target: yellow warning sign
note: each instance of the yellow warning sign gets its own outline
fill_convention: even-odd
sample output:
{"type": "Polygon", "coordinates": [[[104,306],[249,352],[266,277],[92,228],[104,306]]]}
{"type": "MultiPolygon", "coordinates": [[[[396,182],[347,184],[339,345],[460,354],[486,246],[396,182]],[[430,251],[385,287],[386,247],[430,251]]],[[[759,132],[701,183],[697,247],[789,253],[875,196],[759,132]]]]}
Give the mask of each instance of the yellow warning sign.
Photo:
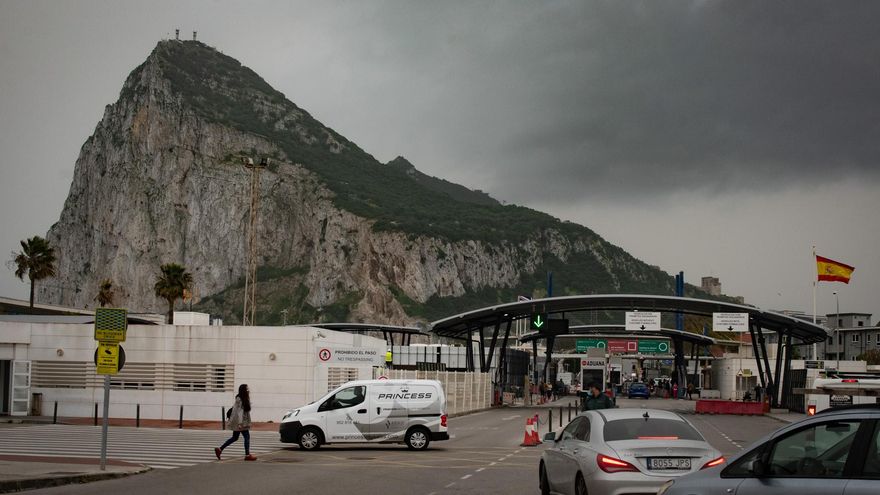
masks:
{"type": "Polygon", "coordinates": [[[96,374],[114,375],[118,373],[119,367],[119,344],[114,342],[100,342],[98,346],[96,358],[96,374]]]}
{"type": "Polygon", "coordinates": [[[97,308],[95,314],[95,324],[94,339],[103,342],[124,342],[126,337],[127,323],[127,310],[116,308],[97,308]]]}

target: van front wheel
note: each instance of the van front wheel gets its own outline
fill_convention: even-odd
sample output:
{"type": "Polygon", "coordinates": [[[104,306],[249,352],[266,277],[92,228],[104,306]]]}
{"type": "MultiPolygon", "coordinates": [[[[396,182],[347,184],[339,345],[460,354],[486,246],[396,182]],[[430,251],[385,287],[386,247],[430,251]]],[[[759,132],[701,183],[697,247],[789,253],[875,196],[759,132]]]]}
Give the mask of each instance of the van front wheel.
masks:
{"type": "Polygon", "coordinates": [[[319,448],[321,444],[321,433],[317,428],[311,427],[307,427],[302,430],[299,437],[298,443],[301,449],[306,450],[315,450],[319,448]]]}
{"type": "Polygon", "coordinates": [[[413,428],[408,431],[405,437],[405,442],[408,447],[413,450],[426,450],[430,442],[430,434],[428,430],[424,428],[418,427],[417,428],[413,428]]]}

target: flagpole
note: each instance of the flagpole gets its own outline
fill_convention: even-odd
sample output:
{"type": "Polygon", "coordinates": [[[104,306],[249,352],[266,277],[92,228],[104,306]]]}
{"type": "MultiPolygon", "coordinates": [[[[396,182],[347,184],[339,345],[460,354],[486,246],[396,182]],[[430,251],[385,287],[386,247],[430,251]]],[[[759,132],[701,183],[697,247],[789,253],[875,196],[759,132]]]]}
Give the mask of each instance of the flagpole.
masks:
{"type": "MultiPolygon", "coordinates": [[[[815,325],[817,320],[816,313],[816,303],[817,295],[816,297],[817,287],[817,282],[814,278],[813,285],[813,324],[815,325]]],[[[813,343],[813,359],[818,361],[817,347],[817,343],[813,343]]],[[[814,244],[812,251],[813,260],[814,268],[815,270],[816,255],[815,246],[814,244]]]]}

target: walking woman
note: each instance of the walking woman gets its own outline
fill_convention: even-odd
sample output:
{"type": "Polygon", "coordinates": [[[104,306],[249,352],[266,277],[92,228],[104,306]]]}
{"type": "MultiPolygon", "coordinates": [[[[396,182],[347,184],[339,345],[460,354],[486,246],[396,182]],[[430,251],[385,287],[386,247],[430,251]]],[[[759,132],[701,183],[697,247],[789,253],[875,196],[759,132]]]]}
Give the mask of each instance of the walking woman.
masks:
{"type": "Polygon", "coordinates": [[[244,438],[245,461],[256,461],[256,457],[250,454],[250,439],[249,430],[251,426],[251,416],[250,418],[251,405],[249,395],[249,390],[247,384],[241,384],[233,407],[230,411],[229,418],[229,428],[233,431],[233,435],[221,447],[213,449],[218,460],[219,460],[224,449],[231,444],[237,441],[240,435],[244,438]]]}

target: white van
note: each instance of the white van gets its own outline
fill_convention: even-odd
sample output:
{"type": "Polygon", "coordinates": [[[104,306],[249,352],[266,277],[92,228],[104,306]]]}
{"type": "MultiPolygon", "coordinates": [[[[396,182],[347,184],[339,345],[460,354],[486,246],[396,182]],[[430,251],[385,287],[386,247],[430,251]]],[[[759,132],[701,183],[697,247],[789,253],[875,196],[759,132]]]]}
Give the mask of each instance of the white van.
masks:
{"type": "Polygon", "coordinates": [[[281,441],[287,443],[298,443],[303,450],[315,450],[323,444],[342,443],[405,443],[410,449],[425,450],[431,441],[448,440],[445,394],[439,381],[431,380],[364,380],[349,382],[330,392],[316,401],[286,413],[279,427],[281,441]]]}

